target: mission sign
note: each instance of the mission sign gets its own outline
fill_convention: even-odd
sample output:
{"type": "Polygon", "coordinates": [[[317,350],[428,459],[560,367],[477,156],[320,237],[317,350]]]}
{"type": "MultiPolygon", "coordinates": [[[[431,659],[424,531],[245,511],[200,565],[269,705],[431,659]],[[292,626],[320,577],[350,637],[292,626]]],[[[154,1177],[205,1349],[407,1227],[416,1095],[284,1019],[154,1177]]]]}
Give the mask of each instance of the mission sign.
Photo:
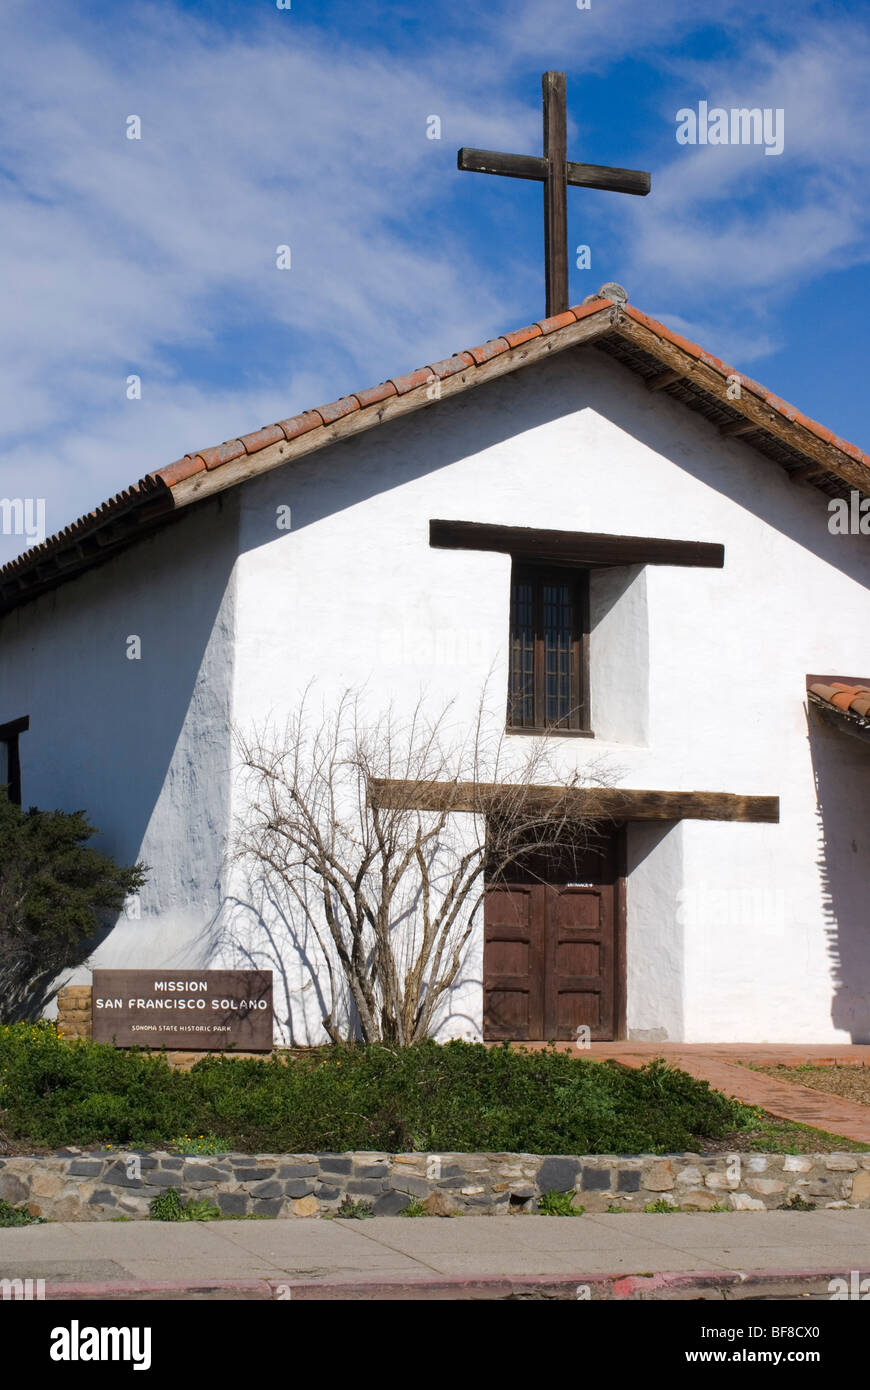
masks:
{"type": "Polygon", "coordinates": [[[216,1051],[230,1048],[246,1051],[269,1051],[273,1050],[272,971],[227,970],[99,970],[93,970],[93,1040],[123,1047],[139,1046],[191,1050],[216,1051]]]}

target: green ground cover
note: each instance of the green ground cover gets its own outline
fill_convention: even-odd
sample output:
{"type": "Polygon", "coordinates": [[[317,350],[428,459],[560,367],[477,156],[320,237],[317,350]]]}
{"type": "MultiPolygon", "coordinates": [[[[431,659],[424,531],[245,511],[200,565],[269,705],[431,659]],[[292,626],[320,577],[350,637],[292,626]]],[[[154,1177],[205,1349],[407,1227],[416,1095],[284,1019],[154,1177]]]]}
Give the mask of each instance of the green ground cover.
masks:
{"type": "Polygon", "coordinates": [[[159,1053],[118,1050],[109,1045],[61,1039],[50,1022],[0,1028],[0,1130],[15,1149],[72,1146],[168,1147],[179,1136],[208,1136],[208,1152],[220,1147],[243,1152],[404,1151],[498,1151],[563,1154],[702,1151],[758,1123],[758,1113],[710,1089],[709,1085],[659,1061],[639,1071],[551,1050],[527,1052],[460,1042],[408,1046],[331,1047],[306,1056],[278,1057],[268,1060],[208,1056],[187,1072],[171,1069],[159,1053]]]}

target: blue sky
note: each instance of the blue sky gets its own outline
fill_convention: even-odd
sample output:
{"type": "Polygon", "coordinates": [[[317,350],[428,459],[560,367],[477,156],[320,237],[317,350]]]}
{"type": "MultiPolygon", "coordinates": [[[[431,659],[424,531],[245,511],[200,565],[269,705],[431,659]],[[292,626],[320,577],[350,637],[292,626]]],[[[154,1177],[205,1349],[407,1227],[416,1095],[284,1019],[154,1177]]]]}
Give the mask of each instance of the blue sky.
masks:
{"type": "MultiPolygon", "coordinates": [[[[540,153],[540,74],[548,67],[568,73],[569,157],[651,170],[654,191],[645,199],[569,190],[569,244],[591,246],[591,270],[572,270],[572,303],[614,278],[626,286],[631,302],[697,340],[853,442],[870,448],[865,401],[868,272],[870,28],[865,4],[722,0],[711,8],[684,0],[548,0],[410,4],[293,0],[289,12],[269,0],[117,4],[117,0],[4,0],[0,22],[0,63],[4,96],[0,125],[0,404],[4,464],[0,495],[45,497],[50,533],[149,471],[174,459],[532,321],[543,313],[542,191],[534,184],[456,172],[459,145],[540,153]],[[722,107],[782,108],[784,153],[770,157],[758,146],[679,146],[675,112],[704,100],[722,107]],[[275,268],[279,244],[292,247],[292,270],[275,268]],[[141,376],[142,400],[126,400],[126,378],[141,376]],[[126,139],[127,116],[141,117],[142,140],[126,139]],[[426,139],[428,116],[441,117],[441,140],[426,139]]],[[[0,536],[0,560],[24,548],[23,538],[0,536]]]]}

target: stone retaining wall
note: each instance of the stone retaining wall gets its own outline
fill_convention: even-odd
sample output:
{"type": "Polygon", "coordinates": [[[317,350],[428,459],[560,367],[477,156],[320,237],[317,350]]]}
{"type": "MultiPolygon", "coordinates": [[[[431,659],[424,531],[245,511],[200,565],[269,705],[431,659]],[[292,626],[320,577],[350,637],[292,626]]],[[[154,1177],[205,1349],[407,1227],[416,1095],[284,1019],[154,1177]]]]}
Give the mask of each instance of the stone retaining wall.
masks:
{"type": "Polygon", "coordinates": [[[370,1152],[309,1155],[223,1155],[212,1157],[183,1157],[164,1151],[146,1152],[66,1149],[49,1155],[0,1157],[0,1198],[55,1221],[104,1220],[120,1216],[145,1219],[154,1196],[174,1187],[184,1199],[211,1198],[226,1216],[316,1217],[335,1212],[345,1197],[369,1204],[375,1215],[396,1215],[416,1200],[434,1215],[535,1212],[539,1196],[548,1191],[576,1191],[574,1202],[589,1211],[640,1210],[659,1199],[685,1211],[775,1209],[797,1198],[818,1208],[870,1207],[870,1154],[769,1155],[765,1154],[571,1157],[516,1154],[386,1154],[370,1152]]]}

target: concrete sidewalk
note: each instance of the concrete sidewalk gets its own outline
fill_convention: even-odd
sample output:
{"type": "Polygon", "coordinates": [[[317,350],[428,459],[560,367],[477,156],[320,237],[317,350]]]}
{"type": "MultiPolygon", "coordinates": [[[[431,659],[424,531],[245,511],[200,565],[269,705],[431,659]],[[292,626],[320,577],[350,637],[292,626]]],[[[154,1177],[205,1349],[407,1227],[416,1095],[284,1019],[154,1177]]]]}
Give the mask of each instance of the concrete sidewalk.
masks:
{"type": "Polygon", "coordinates": [[[831,1278],[870,1275],[870,1210],[770,1212],[674,1214],[608,1214],[563,1218],[531,1216],[191,1223],[70,1223],[0,1230],[0,1280],[44,1279],[47,1298],[416,1299],[448,1298],[577,1297],[605,1298],[828,1297],[831,1278]]]}

